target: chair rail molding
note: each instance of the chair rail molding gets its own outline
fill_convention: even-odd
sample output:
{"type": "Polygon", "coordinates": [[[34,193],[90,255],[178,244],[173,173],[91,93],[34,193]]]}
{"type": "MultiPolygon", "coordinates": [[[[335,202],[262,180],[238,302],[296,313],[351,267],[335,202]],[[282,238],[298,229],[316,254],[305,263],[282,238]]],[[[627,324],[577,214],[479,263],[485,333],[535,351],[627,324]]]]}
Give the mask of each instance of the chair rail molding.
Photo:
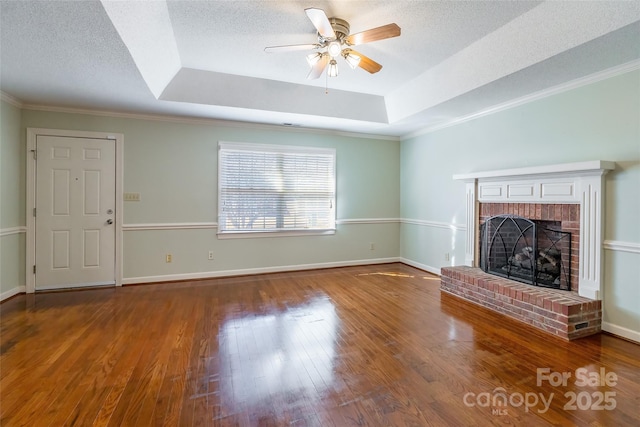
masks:
{"type": "Polygon", "coordinates": [[[16,227],[11,227],[0,229],[0,237],[24,233],[26,233],[28,227],[24,226],[18,226],[16,227]]]}

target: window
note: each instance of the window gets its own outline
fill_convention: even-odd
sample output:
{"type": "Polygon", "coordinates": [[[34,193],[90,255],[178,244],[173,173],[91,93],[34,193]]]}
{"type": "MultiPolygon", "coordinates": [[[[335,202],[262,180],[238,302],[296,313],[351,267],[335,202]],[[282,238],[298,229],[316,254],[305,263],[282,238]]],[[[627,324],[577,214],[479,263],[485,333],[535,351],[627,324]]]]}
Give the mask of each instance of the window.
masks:
{"type": "Polygon", "coordinates": [[[218,233],[221,237],[225,235],[238,237],[263,233],[286,233],[293,234],[316,233],[335,233],[335,150],[320,148],[250,144],[219,142],[218,166],[219,170],[218,233]]]}

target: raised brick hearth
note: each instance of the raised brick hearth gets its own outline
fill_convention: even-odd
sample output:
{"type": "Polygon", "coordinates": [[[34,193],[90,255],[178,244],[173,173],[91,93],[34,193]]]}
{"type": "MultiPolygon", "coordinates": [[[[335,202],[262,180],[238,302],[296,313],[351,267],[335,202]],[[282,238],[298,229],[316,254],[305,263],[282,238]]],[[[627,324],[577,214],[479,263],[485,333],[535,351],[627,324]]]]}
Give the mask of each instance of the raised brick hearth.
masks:
{"type": "Polygon", "coordinates": [[[575,292],[564,291],[531,286],[486,273],[478,268],[466,266],[441,268],[441,290],[529,324],[539,329],[567,340],[571,340],[600,332],[602,315],[601,301],[578,296],[575,292]]]}

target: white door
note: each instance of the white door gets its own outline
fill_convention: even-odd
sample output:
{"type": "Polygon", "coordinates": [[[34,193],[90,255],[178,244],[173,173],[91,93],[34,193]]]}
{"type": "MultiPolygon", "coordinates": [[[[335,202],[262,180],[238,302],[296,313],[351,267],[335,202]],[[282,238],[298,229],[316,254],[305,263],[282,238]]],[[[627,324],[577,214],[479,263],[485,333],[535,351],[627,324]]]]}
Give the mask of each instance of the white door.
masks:
{"type": "Polygon", "coordinates": [[[85,138],[37,135],[36,148],[35,277],[35,290],[69,288],[115,284],[115,145],[114,140],[85,138]]]}

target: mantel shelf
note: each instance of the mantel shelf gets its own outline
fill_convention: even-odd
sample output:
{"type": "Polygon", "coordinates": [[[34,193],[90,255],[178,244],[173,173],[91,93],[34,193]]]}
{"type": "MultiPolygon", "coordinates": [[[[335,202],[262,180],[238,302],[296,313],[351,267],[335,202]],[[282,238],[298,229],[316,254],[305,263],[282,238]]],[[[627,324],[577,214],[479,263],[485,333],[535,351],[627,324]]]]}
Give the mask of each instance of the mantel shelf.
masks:
{"type": "Polygon", "coordinates": [[[596,161],[591,161],[551,165],[538,166],[510,169],[475,172],[464,174],[457,174],[453,176],[453,180],[467,180],[491,178],[518,177],[530,177],[560,174],[570,174],[575,176],[582,175],[587,175],[597,173],[605,173],[611,170],[615,169],[615,161],[594,160],[596,161]]]}

